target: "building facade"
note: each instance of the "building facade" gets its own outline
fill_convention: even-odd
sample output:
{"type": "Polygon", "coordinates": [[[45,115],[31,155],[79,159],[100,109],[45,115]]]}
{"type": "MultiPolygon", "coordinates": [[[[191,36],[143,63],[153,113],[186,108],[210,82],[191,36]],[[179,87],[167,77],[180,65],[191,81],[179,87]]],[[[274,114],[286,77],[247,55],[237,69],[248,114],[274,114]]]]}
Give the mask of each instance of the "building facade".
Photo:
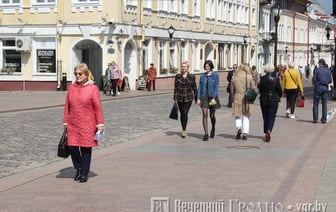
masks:
{"type": "Polygon", "coordinates": [[[272,12],[273,5],[279,2],[283,7],[278,30],[278,48],[276,56],[279,65],[294,61],[303,66],[308,63],[315,64],[319,57],[324,57],[328,61],[334,54],[329,52],[334,42],[325,40],[325,20],[306,12],[310,1],[300,0],[277,1],[265,0],[167,0],[163,1],[151,0],[70,0],[0,0],[0,90],[62,90],[62,82],[74,82],[73,67],[80,62],[87,63],[95,78],[96,84],[101,87],[103,77],[108,63],[115,61],[122,70],[124,76],[128,77],[130,88],[136,89],[139,76],[146,75],[150,63],[154,63],[158,71],[158,79],[169,80],[176,74],[182,61],[190,61],[190,71],[197,74],[202,72],[204,61],[208,59],[212,60],[219,71],[231,69],[232,65],[247,62],[258,67],[258,71],[262,72],[263,63],[274,62],[274,24],[272,12]],[[170,36],[167,31],[170,26],[176,31],[170,36]]]}

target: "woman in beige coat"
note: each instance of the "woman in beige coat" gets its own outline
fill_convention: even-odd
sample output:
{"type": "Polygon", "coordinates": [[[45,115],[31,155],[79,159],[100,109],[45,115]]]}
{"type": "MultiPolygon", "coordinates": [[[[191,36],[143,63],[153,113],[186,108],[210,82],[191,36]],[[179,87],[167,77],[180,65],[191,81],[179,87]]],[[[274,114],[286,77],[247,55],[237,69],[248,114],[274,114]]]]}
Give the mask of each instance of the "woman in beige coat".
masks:
{"type": "Polygon", "coordinates": [[[251,74],[250,64],[244,63],[238,67],[236,74],[233,78],[231,84],[231,90],[233,98],[233,109],[232,113],[235,118],[235,124],[237,131],[236,139],[240,139],[247,140],[247,135],[249,132],[250,123],[249,119],[252,114],[253,116],[254,110],[254,102],[248,102],[245,97],[245,92],[247,88],[255,89],[255,84],[251,74]]]}

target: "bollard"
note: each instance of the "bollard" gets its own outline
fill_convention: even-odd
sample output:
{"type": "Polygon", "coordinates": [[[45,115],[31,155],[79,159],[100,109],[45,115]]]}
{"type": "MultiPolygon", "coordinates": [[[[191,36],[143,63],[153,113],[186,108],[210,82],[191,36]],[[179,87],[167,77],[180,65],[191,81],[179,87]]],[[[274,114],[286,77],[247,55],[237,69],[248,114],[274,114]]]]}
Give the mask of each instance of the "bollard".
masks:
{"type": "Polygon", "coordinates": [[[62,75],[62,91],[66,91],[67,89],[67,75],[68,74],[64,73],[62,75]]]}

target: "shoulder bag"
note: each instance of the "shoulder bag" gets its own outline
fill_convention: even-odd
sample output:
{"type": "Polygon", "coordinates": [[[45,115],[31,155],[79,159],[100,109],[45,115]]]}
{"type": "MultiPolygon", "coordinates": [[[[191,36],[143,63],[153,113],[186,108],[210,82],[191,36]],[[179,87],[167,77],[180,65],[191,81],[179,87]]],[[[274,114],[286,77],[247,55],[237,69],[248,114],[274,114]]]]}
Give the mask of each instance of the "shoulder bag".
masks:
{"type": "Polygon", "coordinates": [[[257,94],[255,90],[251,88],[248,88],[247,83],[247,73],[246,76],[246,85],[245,98],[248,102],[253,103],[255,100],[257,96],[257,94]]]}
{"type": "Polygon", "coordinates": [[[69,147],[67,145],[67,130],[65,127],[59,143],[58,146],[57,156],[63,158],[67,158],[70,154],[69,147]]]}
{"type": "Polygon", "coordinates": [[[169,116],[170,119],[178,120],[178,107],[177,103],[174,103],[169,116]]]}

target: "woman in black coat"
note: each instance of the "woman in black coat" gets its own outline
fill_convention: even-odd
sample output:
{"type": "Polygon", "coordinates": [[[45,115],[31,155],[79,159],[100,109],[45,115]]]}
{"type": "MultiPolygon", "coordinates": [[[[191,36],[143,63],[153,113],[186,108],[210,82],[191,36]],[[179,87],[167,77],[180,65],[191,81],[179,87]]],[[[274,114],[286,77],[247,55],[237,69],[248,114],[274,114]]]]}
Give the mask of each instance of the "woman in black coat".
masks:
{"type": "Polygon", "coordinates": [[[264,68],[264,72],[267,73],[262,77],[261,77],[259,86],[260,98],[260,102],[263,119],[263,128],[265,135],[265,140],[266,142],[270,142],[271,138],[270,134],[271,134],[274,124],[279,103],[281,98],[282,92],[281,86],[279,78],[274,76],[273,74],[274,70],[274,65],[272,64],[266,64],[264,68]]]}

